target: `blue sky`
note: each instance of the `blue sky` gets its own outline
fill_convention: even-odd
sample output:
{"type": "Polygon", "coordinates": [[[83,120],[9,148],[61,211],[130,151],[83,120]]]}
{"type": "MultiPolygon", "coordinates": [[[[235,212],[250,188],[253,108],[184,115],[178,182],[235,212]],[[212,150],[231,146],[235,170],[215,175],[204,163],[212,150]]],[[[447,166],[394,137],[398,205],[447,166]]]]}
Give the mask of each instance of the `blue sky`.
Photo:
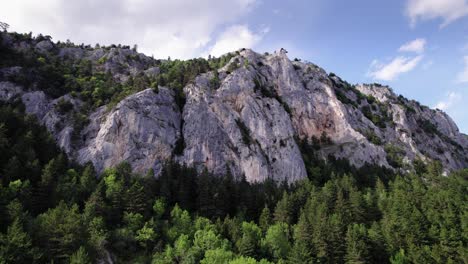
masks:
{"type": "Polygon", "coordinates": [[[248,47],[260,52],[277,50],[282,47],[288,49],[290,58],[296,57],[312,62],[352,83],[377,82],[391,86],[396,92],[408,98],[417,100],[426,105],[443,109],[454,119],[462,132],[468,133],[468,106],[464,105],[468,97],[468,0],[402,0],[382,1],[360,0],[351,1],[325,0],[293,0],[289,1],[245,0],[233,0],[229,1],[211,0],[188,1],[120,0],[85,1],[81,0],[15,0],[1,5],[0,20],[11,24],[11,30],[49,34],[56,40],[71,40],[78,43],[101,44],[120,43],[132,45],[137,44],[141,52],[158,57],[187,58],[220,54],[243,47],[248,47]]]}

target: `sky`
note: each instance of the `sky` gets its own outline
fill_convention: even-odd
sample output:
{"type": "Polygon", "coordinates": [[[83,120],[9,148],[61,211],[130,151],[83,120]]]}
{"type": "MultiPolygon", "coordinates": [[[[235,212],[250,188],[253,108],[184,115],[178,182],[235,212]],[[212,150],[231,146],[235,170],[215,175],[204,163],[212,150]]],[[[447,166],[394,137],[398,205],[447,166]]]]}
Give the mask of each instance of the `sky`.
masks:
{"type": "Polygon", "coordinates": [[[371,83],[376,82],[390,86],[397,93],[433,108],[438,108],[448,113],[455,121],[462,132],[468,134],[468,96],[468,0],[389,0],[385,1],[363,0],[346,1],[340,0],[184,0],[161,1],[154,0],[16,0],[2,3],[0,9],[0,21],[10,24],[10,31],[41,33],[52,36],[55,41],[64,41],[68,39],[76,43],[137,45],[139,51],[157,58],[176,58],[185,59],[212,55],[216,56],[242,48],[251,48],[258,52],[270,52],[282,48],[288,50],[289,57],[312,62],[352,83],[371,83]]]}

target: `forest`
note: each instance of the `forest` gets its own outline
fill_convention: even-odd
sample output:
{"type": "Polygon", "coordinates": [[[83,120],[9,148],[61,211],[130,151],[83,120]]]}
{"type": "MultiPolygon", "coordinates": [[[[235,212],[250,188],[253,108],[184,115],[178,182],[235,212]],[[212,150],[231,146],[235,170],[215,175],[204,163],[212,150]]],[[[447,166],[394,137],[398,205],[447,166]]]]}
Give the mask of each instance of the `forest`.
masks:
{"type": "Polygon", "coordinates": [[[314,147],[298,139],[309,177],[293,184],[268,180],[261,183],[249,183],[244,179],[235,179],[229,174],[215,175],[168,161],[157,179],[150,170],[147,175],[136,175],[125,162],[98,175],[91,164],[79,165],[68,159],[60,150],[47,130],[37,122],[36,118],[25,114],[23,104],[18,103],[0,104],[0,221],[0,263],[92,263],[110,259],[116,263],[466,263],[468,259],[467,243],[468,239],[468,168],[442,177],[442,166],[437,162],[415,164],[413,171],[401,175],[379,167],[367,166],[357,169],[344,160],[330,159],[326,161],[315,158],[314,147]]]}

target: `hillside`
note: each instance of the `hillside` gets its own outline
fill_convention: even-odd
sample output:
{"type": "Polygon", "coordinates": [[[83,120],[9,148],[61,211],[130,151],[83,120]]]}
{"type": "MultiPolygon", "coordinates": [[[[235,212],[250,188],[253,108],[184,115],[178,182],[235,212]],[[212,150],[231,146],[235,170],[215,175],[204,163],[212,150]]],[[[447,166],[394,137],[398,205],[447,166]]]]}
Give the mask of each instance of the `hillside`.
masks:
{"type": "Polygon", "coordinates": [[[416,102],[397,95],[389,87],[376,84],[352,85],[313,64],[289,59],[284,49],[270,54],[259,54],[249,50],[242,50],[216,58],[181,61],[153,59],[125,46],[93,47],[68,43],[53,43],[49,37],[2,33],[1,42],[0,99],[6,101],[21,99],[28,114],[33,114],[45,125],[68,156],[82,164],[92,162],[98,173],[123,161],[129,162],[135,171],[144,174],[151,168],[158,175],[164,162],[170,159],[200,169],[206,168],[216,174],[224,174],[228,170],[236,177],[244,176],[251,182],[268,179],[293,181],[307,177],[309,166],[304,149],[314,149],[314,157],[326,160],[330,158],[347,160],[354,166],[372,165],[403,171],[412,170],[414,163],[440,161],[447,172],[468,167],[468,140],[466,135],[461,134],[452,119],[441,110],[433,110],[416,102]]]}
{"type": "Polygon", "coordinates": [[[0,263],[149,263],[226,264],[315,263],[466,263],[468,198],[467,139],[447,115],[394,94],[390,88],[379,85],[352,85],[310,63],[289,60],[284,50],[269,54],[259,54],[249,50],[242,50],[217,58],[182,61],[153,59],[125,46],[95,47],[51,42],[50,37],[1,32],[0,48],[0,263]]]}

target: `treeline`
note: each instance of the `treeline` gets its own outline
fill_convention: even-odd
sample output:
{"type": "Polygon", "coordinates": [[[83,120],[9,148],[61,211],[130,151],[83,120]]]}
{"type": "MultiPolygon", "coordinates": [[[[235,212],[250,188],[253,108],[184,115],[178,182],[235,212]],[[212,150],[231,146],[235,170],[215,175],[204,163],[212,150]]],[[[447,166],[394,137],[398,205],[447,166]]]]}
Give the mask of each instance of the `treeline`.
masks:
{"type": "Polygon", "coordinates": [[[332,160],[326,163],[313,157],[313,147],[304,142],[300,144],[310,177],[291,185],[269,181],[251,184],[242,179],[235,179],[227,173],[222,178],[168,161],[159,178],[154,178],[151,171],[146,175],[135,175],[128,164],[122,164],[97,176],[91,165],[80,166],[67,159],[56,146],[44,127],[37,124],[35,118],[25,115],[21,105],[0,105],[0,263],[90,263],[110,258],[119,263],[462,263],[467,261],[468,219],[468,170],[458,171],[444,178],[440,164],[418,165],[418,172],[402,176],[395,176],[384,170],[369,166],[362,169],[355,169],[343,160],[332,160]]]}
{"type": "Polygon", "coordinates": [[[186,60],[165,60],[149,58],[142,60],[136,50],[126,51],[127,47],[123,46],[114,46],[117,50],[110,56],[109,48],[102,48],[98,46],[94,49],[101,49],[105,50],[101,57],[93,59],[85,53],[93,50],[92,48],[74,44],[70,42],[66,44],[57,43],[53,48],[46,52],[37,50],[34,45],[45,40],[50,41],[52,37],[44,36],[33,37],[31,33],[27,34],[10,33],[0,32],[0,68],[18,67],[13,74],[3,74],[0,70],[0,81],[11,81],[27,89],[42,90],[53,99],[69,93],[84,102],[83,111],[95,108],[104,105],[113,106],[127,96],[147,88],[152,88],[157,92],[159,86],[167,86],[175,91],[177,104],[182,108],[185,102],[185,98],[182,89],[199,74],[218,69],[227,64],[237,53],[229,53],[218,58],[212,57],[208,59],[201,58],[186,60]],[[72,56],[61,54],[61,48],[76,48],[84,53],[76,51],[78,55],[72,56]],[[153,75],[144,73],[144,70],[152,67],[159,67],[158,73],[153,75]],[[143,70],[136,74],[130,74],[131,68],[137,66],[143,70]],[[127,54],[123,60],[113,61],[113,57],[121,54],[127,54]],[[14,46],[24,46],[21,50],[14,46]],[[119,74],[125,74],[124,78],[119,74]]]}

